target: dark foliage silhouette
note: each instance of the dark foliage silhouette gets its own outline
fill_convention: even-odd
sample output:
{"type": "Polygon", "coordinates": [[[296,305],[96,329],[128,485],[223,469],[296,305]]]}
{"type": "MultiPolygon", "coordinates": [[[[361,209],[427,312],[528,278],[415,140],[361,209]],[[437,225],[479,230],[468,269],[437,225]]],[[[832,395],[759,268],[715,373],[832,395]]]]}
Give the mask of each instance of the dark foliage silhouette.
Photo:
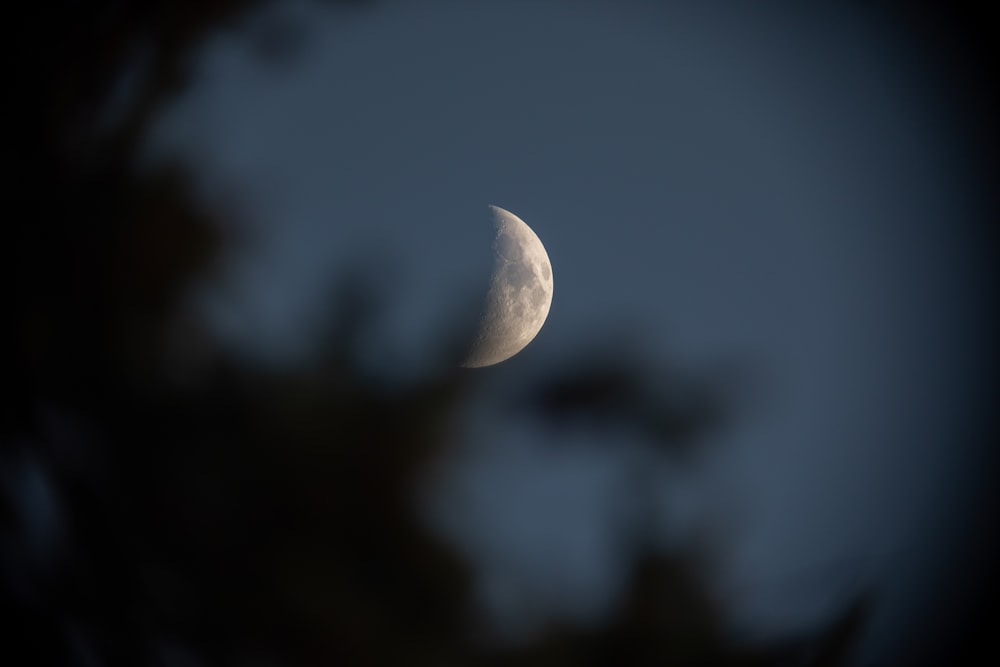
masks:
{"type": "MultiPolygon", "coordinates": [[[[700,582],[697,554],[668,558],[646,548],[616,618],[600,631],[556,627],[528,647],[488,650],[474,642],[467,564],[422,528],[409,498],[415,474],[446,444],[470,374],[446,370],[407,390],[390,392],[364,378],[351,345],[359,325],[379,304],[359,283],[336,298],[325,357],[308,372],[267,373],[244,366],[191,323],[176,318],[176,306],[188,286],[212,265],[223,243],[209,214],[192,205],[185,172],[167,169],[141,176],[131,168],[135,143],[160,103],[184,84],[184,50],[200,36],[256,3],[231,0],[226,2],[68,3],[27,9],[7,26],[9,59],[18,70],[7,127],[16,129],[3,236],[7,270],[4,382],[8,398],[0,427],[3,499],[0,503],[0,604],[8,620],[0,662],[14,665],[737,665],[840,664],[859,635],[866,607],[859,602],[817,642],[807,638],[769,647],[735,645],[724,632],[721,610],[700,582]],[[96,136],[91,129],[117,65],[128,57],[137,40],[147,40],[152,54],[148,84],[114,134],[96,136]],[[48,505],[20,506],[26,484],[45,486],[48,505]],[[192,371],[169,351],[179,347],[200,361],[192,371]],[[38,520],[50,504],[58,519],[38,520]]],[[[715,392],[681,387],[682,404],[649,388],[645,372],[630,361],[583,362],[574,371],[545,380],[521,406],[557,426],[571,420],[639,431],[674,454],[695,448],[698,435],[718,424],[728,406],[715,392]]],[[[265,57],[286,55],[295,38],[277,29],[260,37],[265,57]]]]}

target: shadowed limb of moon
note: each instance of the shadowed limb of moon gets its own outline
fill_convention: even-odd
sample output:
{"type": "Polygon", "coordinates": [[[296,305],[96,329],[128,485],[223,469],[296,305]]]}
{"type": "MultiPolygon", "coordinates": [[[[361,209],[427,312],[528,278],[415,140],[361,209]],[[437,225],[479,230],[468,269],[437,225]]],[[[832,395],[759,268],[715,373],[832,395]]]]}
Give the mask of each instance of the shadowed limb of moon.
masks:
{"type": "Polygon", "coordinates": [[[548,314],[553,294],[553,278],[549,258],[539,238],[521,219],[508,211],[491,205],[490,210],[495,232],[493,246],[494,264],[485,305],[479,320],[477,332],[469,353],[461,366],[471,368],[493,365],[514,356],[532,341],[544,323],[548,314]]]}

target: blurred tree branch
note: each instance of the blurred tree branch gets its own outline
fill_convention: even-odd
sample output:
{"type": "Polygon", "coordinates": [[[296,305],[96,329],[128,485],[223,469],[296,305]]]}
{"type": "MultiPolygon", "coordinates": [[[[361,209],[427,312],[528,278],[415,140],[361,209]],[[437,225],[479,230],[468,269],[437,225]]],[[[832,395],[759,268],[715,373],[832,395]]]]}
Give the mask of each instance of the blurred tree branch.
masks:
{"type": "MultiPolygon", "coordinates": [[[[365,665],[439,665],[784,664],[802,649],[795,643],[763,652],[731,646],[723,633],[721,612],[691,573],[692,562],[648,555],[639,569],[616,621],[603,632],[555,631],[524,651],[486,652],[468,641],[468,568],[450,549],[428,536],[413,513],[409,496],[413,475],[442,447],[468,375],[447,372],[401,394],[380,392],[354,366],[352,328],[379,305],[362,289],[345,292],[328,347],[330,355],[313,374],[262,374],[219,354],[193,386],[179,387],[162,366],[163,338],[180,295],[217,257],[221,245],[211,219],[192,205],[185,173],[172,169],[141,178],[132,170],[135,147],[161,103],[184,85],[188,52],[203,36],[260,3],[244,0],[217,2],[132,2],[21,4],[6,30],[15,87],[7,119],[19,145],[8,157],[8,215],[21,212],[5,230],[9,327],[3,384],[16,401],[6,406],[0,434],[8,461],[38,460],[50,481],[67,543],[52,568],[26,571],[20,563],[27,521],[8,499],[2,510],[0,605],[12,620],[6,655],[33,656],[37,664],[167,665],[169,655],[194,655],[195,664],[365,665]],[[93,122],[137,41],[150,43],[152,65],[119,129],[95,139],[93,122]],[[63,431],[53,428],[55,412],[70,416],[63,431]]],[[[526,408],[556,423],[578,418],[633,427],[679,452],[724,413],[711,389],[680,406],[660,399],[635,366],[581,361],[573,370],[549,379],[527,401],[526,408]]],[[[854,607],[828,637],[815,664],[833,664],[856,639],[863,611],[854,607]]]]}

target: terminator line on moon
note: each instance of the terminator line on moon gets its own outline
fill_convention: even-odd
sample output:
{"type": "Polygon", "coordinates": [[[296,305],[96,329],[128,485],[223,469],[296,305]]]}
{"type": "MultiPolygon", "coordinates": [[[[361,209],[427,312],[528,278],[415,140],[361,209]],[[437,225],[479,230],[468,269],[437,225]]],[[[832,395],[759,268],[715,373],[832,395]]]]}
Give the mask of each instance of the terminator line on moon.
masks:
{"type": "Polygon", "coordinates": [[[552,268],[547,254],[537,235],[517,216],[501,208],[490,205],[490,209],[495,232],[493,247],[494,263],[485,304],[478,323],[478,329],[468,355],[461,365],[468,368],[488,366],[504,361],[518,353],[532,341],[544,324],[550,308],[553,291],[552,268]]]}

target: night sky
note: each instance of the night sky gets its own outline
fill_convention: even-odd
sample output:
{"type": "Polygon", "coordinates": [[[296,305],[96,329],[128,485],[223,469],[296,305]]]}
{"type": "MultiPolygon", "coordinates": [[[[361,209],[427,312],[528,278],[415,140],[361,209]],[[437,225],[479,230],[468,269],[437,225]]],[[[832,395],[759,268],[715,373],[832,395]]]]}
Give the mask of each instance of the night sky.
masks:
{"type": "Polygon", "coordinates": [[[874,2],[740,3],[403,0],[348,3],[301,0],[281,3],[106,3],[47,16],[30,10],[13,23],[15,174],[8,179],[8,396],[0,439],[0,597],[16,621],[11,664],[106,665],[535,664],[955,664],[998,649],[983,628],[996,627],[997,233],[994,33],[976,12],[874,2]],[[555,294],[545,327],[524,351],[496,367],[456,369],[490,272],[489,203],[512,211],[536,231],[552,260],[555,294]]]}

